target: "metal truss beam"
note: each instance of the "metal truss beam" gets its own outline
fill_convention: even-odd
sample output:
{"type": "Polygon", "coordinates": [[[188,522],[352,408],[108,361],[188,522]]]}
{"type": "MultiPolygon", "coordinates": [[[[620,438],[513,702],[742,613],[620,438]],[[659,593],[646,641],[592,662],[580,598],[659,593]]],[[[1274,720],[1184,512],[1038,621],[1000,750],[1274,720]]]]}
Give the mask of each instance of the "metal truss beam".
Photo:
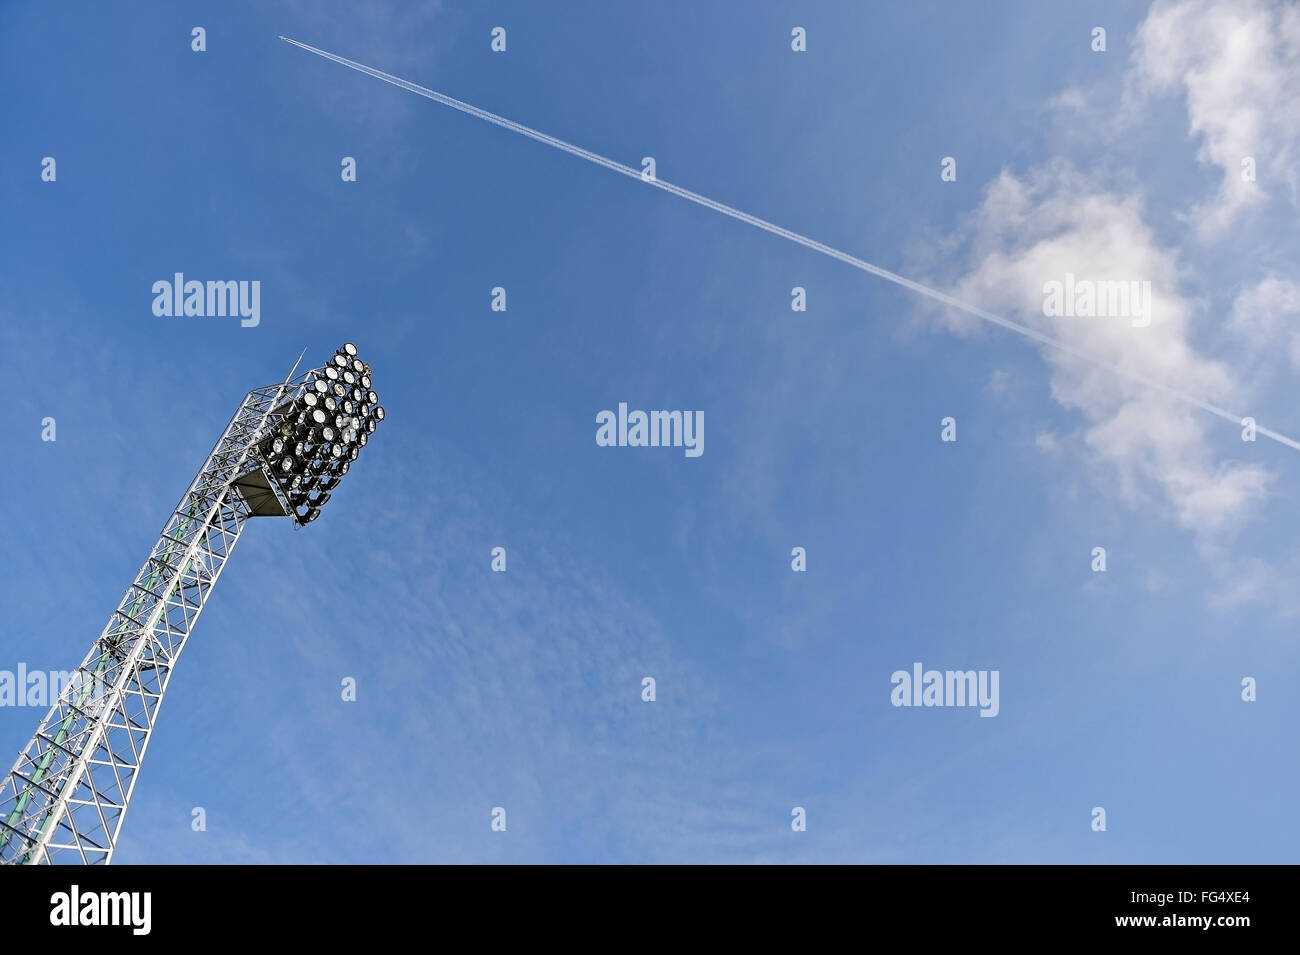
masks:
{"type": "Polygon", "coordinates": [[[162,530],[158,541],[102,632],[0,786],[0,863],[21,864],[64,863],[109,864],[173,669],[253,509],[236,483],[261,468],[254,449],[306,381],[306,375],[286,381],[250,392],[162,530]]]}

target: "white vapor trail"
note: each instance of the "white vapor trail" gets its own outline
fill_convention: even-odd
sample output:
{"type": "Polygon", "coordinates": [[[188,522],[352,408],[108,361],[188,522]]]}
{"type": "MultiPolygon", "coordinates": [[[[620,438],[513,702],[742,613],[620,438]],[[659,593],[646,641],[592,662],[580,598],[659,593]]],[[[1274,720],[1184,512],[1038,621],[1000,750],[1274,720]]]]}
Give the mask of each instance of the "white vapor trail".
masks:
{"type": "MultiPolygon", "coordinates": [[[[373,68],[281,35],[280,39],[297,47],[375,78],[637,180],[840,261],[855,268],[1014,332],[1061,352],[1107,370],[1117,375],[1239,425],[1244,420],[1241,416],[1189,394],[1150,379],[1078,350],[1032,328],[987,311],[810,238],[681,187],[655,178],[644,178],[641,171],[451,97],[373,68]]],[[[1257,424],[1256,433],[1300,451],[1300,442],[1257,424]]]]}

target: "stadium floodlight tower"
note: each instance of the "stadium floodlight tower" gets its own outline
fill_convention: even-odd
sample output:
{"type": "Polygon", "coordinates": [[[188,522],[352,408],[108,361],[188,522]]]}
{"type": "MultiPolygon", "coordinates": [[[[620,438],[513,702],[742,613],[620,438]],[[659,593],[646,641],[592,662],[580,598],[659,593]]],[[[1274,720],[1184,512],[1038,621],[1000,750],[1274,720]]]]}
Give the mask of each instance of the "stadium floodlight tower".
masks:
{"type": "Polygon", "coordinates": [[[174,666],[248,518],[258,516],[291,517],[299,527],[314,521],[385,415],[371,382],[371,369],[350,343],[340,347],[327,365],[296,375],[297,363],[284,382],[250,391],[162,531],[160,539],[101,634],[0,786],[0,862],[14,864],[68,863],[110,864],[126,811],[174,666]]]}

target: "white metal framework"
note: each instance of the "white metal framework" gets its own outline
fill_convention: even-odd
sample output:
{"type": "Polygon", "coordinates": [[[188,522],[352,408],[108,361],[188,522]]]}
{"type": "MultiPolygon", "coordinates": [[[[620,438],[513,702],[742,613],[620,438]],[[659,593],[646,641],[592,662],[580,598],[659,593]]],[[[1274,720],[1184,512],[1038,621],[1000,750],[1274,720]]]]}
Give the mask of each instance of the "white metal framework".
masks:
{"type": "Polygon", "coordinates": [[[291,502],[268,469],[258,444],[300,412],[297,401],[324,371],[319,369],[249,392],[195,480],[165,524],[159,540],[105,628],[0,786],[0,863],[110,863],[137,778],[174,666],[249,516],[294,516],[291,502]]]}

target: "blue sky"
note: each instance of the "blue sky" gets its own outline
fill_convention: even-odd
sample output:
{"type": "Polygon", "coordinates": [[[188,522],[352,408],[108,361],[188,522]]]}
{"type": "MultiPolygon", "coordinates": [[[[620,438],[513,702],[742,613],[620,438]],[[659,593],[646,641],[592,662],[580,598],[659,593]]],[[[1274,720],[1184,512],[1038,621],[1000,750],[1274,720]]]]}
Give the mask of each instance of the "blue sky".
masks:
{"type": "MultiPolygon", "coordinates": [[[[7,422],[0,668],[72,669],[95,638],[244,392],[279,379],[303,347],[317,365],[347,339],[371,362],[389,418],[317,523],[251,522],[177,669],[125,826],[116,862],[1294,862],[1297,722],[1296,451],[1034,344],[755,229],[283,44],[281,33],[467,101],[629,165],[654,155],[659,176],[1040,329],[1075,347],[1296,436],[1300,327],[1296,172],[1300,156],[1300,15],[1280,3],[1182,0],[1154,4],[569,4],[140,3],[129,13],[13,2],[0,9],[0,77],[8,93],[0,161],[0,334],[16,409],[7,422]],[[1158,319],[1147,329],[1036,314],[1046,276],[1119,271],[1153,280],[1158,319]],[[260,280],[262,321],[155,317],[150,286],[180,270],[190,278],[260,280]],[[892,672],[925,667],[1000,671],[1000,712],[891,706],[892,672]],[[597,447],[595,415],[628,406],[704,411],[705,450],[597,447]],[[357,158],[358,182],[340,181],[341,157],[357,158]],[[1256,159],[1257,182],[1239,182],[1242,156],[1256,159]],[[807,288],[808,311],[791,311],[791,287],[807,288]],[[494,546],[507,547],[508,571],[490,571],[494,546]],[[807,548],[808,572],[791,571],[793,546],[807,548]],[[943,156],[957,158],[957,181],[940,181],[943,156]],[[507,29],[507,52],[489,50],[494,26],[507,29]],[[790,50],[792,27],[807,29],[807,52],[790,50]],[[490,310],[492,287],[507,289],[507,311],[490,310]],[[939,440],[945,416],[957,419],[958,441],[939,440]],[[340,700],[342,678],[357,679],[357,702],[340,700]],[[193,807],[207,810],[207,832],[190,831],[193,807]],[[207,51],[190,50],[192,27],[206,28],[207,51]],[[57,159],[57,181],[40,181],[44,156],[57,159]],[[507,809],[507,832],[490,831],[495,806],[507,809]]],[[[0,752],[17,753],[43,715],[38,708],[0,707],[0,752]]]]}

